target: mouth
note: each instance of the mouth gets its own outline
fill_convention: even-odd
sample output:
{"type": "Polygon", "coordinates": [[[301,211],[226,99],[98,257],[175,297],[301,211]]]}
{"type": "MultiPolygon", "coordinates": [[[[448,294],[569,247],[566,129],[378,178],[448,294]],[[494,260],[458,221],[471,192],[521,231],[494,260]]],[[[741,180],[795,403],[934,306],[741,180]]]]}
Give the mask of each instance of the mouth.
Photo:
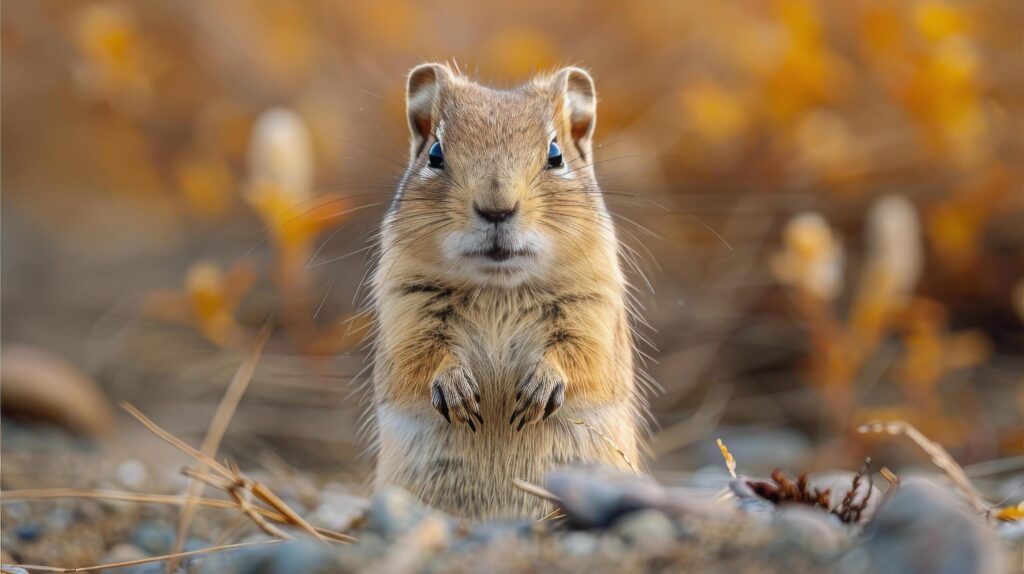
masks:
{"type": "Polygon", "coordinates": [[[518,258],[530,257],[535,254],[531,250],[525,249],[510,249],[502,246],[497,243],[493,243],[489,248],[470,251],[463,253],[466,258],[483,258],[495,263],[503,263],[518,258]]]}

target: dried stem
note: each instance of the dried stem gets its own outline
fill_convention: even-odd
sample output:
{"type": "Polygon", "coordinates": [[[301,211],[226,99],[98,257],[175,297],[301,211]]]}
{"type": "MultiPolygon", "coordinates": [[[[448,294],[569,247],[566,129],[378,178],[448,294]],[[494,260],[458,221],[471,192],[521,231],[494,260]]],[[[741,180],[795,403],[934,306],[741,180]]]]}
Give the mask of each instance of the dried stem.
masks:
{"type": "Polygon", "coordinates": [[[933,463],[947,474],[956,486],[975,510],[980,513],[987,513],[991,508],[981,497],[960,466],[940,444],[928,438],[911,424],[904,421],[894,421],[888,422],[872,421],[858,427],[858,433],[882,433],[892,435],[903,435],[909,438],[930,456],[933,463]]]}

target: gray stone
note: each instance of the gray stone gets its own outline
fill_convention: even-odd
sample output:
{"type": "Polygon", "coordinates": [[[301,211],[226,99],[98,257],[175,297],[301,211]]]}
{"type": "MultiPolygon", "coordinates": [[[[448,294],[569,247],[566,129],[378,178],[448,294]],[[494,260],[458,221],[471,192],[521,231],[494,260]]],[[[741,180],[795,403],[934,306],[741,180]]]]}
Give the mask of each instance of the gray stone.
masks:
{"type": "Polygon", "coordinates": [[[199,570],[201,574],[326,574],[338,571],[338,565],[333,559],[331,547],[314,540],[295,540],[273,545],[251,547],[213,554],[204,559],[199,570]]]}
{"type": "Polygon", "coordinates": [[[173,546],[176,535],[174,529],[168,524],[159,521],[147,520],[139,523],[135,528],[132,534],[132,541],[135,545],[151,555],[160,555],[169,553],[173,546]]]}
{"type": "Polygon", "coordinates": [[[419,524],[431,511],[423,505],[410,494],[402,489],[394,488],[389,488],[373,496],[367,514],[367,529],[380,535],[386,539],[394,539],[404,534],[419,524]]]}
{"type": "Polygon", "coordinates": [[[879,508],[862,533],[864,550],[869,558],[871,572],[879,574],[985,574],[1001,572],[1000,549],[997,538],[990,528],[947,490],[927,480],[910,478],[905,480],[879,508]]]}
{"type": "Polygon", "coordinates": [[[779,507],[773,516],[773,522],[777,530],[782,532],[788,540],[813,553],[827,555],[833,554],[845,548],[849,541],[849,537],[844,527],[837,517],[819,508],[805,505],[790,504],[779,507]]]}
{"type": "Polygon", "coordinates": [[[562,509],[566,514],[569,525],[576,528],[606,528],[621,516],[638,510],[649,509],[659,510],[672,517],[688,514],[711,516],[724,512],[721,506],[710,501],[667,490],[649,478],[624,473],[614,469],[586,467],[559,471],[549,474],[546,481],[546,488],[560,499],[562,509]]]}
{"type": "Polygon", "coordinates": [[[618,519],[614,525],[614,530],[621,536],[624,541],[633,546],[649,549],[658,549],[672,545],[676,540],[675,525],[661,511],[649,509],[630,513],[618,519]]]}
{"type": "Polygon", "coordinates": [[[565,535],[562,540],[562,544],[564,549],[567,554],[575,556],[589,556],[594,554],[599,547],[599,543],[596,537],[589,533],[581,531],[572,531],[565,535]]]}

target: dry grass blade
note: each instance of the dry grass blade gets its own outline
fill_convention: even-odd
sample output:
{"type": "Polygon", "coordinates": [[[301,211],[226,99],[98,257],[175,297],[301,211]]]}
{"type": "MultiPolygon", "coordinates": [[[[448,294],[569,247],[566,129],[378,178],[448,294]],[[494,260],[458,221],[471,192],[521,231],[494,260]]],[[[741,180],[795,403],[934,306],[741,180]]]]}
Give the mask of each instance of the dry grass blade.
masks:
{"type": "MultiPolygon", "coordinates": [[[[63,488],[53,489],[34,489],[12,490],[0,492],[0,503],[27,500],[78,498],[131,502],[176,505],[183,505],[187,502],[185,496],[177,495],[142,494],[120,491],[96,490],[63,488]]],[[[206,498],[197,498],[195,501],[197,505],[214,508],[237,508],[236,504],[226,500],[206,498]]]]}
{"type": "Polygon", "coordinates": [[[961,467],[941,445],[931,440],[912,425],[904,421],[895,421],[889,422],[873,421],[858,427],[858,433],[883,433],[893,435],[903,435],[909,438],[930,456],[933,463],[947,474],[975,510],[980,513],[987,513],[991,507],[984,501],[966,475],[961,467]]]}
{"type": "MultiPolygon", "coordinates": [[[[211,459],[215,457],[221,442],[238,406],[254,375],[262,350],[270,335],[271,331],[268,325],[262,329],[249,355],[236,372],[217,408],[200,447],[200,452],[211,459]]],[[[201,481],[193,479],[188,488],[186,496],[188,500],[181,510],[174,544],[172,549],[173,553],[180,552],[184,546],[196,507],[191,501],[201,495],[204,485],[201,481]]],[[[176,569],[178,561],[173,559],[168,561],[166,571],[170,574],[176,569]]],[[[257,514],[252,514],[255,520],[259,518],[257,514]]]]}
{"type": "Polygon", "coordinates": [[[879,472],[882,477],[889,483],[890,488],[898,486],[900,482],[900,478],[891,470],[887,467],[882,467],[879,472]]]}
{"type": "Polygon", "coordinates": [[[161,439],[196,459],[203,462],[223,477],[227,479],[232,479],[231,475],[228,469],[210,457],[205,455],[193,447],[160,427],[130,403],[122,402],[120,406],[148,429],[161,439]]]}
{"type": "Polygon", "coordinates": [[[640,472],[639,469],[621,448],[610,438],[597,428],[583,420],[577,419],[568,419],[574,424],[584,427],[614,449],[621,457],[635,474],[639,476],[640,472]]]}
{"type": "Polygon", "coordinates": [[[534,521],[538,523],[550,520],[551,521],[556,521],[564,518],[567,516],[560,509],[556,508],[547,514],[534,521]]]}
{"type": "Polygon", "coordinates": [[[252,491],[241,485],[237,488],[230,488],[229,493],[236,502],[243,513],[247,516],[260,528],[268,535],[283,539],[291,539],[291,537],[280,529],[263,519],[256,510],[257,507],[252,504],[252,491]]]}
{"type": "MultiPolygon", "coordinates": [[[[354,540],[346,535],[312,527],[296,513],[268,489],[260,483],[245,478],[235,469],[231,469],[187,444],[160,427],[130,404],[122,402],[122,407],[156,435],[172,445],[202,462],[219,476],[213,476],[197,469],[186,469],[186,475],[226,491],[230,496],[230,490],[236,487],[240,481],[244,483],[244,487],[253,491],[259,499],[272,506],[281,514],[274,514],[281,517],[280,521],[302,528],[322,541],[330,540],[348,542],[354,540]]],[[[263,508],[260,513],[266,515],[263,508]]]]}
{"type": "Polygon", "coordinates": [[[79,573],[92,572],[156,562],[236,549],[261,545],[269,545],[283,542],[283,540],[265,540],[261,541],[248,542],[216,546],[190,551],[151,557],[127,561],[77,568],[65,568],[37,565],[30,565],[22,564],[17,566],[29,571],[65,573],[79,573]]]}
{"type": "Polygon", "coordinates": [[[324,542],[324,540],[317,530],[300,516],[275,494],[259,482],[252,482],[251,489],[255,496],[270,506],[289,519],[290,523],[304,530],[324,542]]]}

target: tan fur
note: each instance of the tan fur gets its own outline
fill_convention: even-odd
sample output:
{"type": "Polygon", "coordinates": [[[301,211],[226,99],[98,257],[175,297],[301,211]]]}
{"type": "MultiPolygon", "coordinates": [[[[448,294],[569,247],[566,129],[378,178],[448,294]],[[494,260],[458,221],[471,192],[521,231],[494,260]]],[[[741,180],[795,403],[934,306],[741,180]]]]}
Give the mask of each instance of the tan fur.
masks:
{"type": "Polygon", "coordinates": [[[637,389],[633,345],[615,233],[594,176],[589,146],[594,117],[592,85],[585,72],[571,67],[512,91],[495,91],[463,79],[441,64],[414,69],[409,82],[410,125],[413,135],[411,162],[382,228],[380,256],[372,280],[377,326],[374,356],[374,417],[377,464],[375,487],[401,486],[437,508],[472,519],[542,515],[545,504],[511,486],[514,478],[540,483],[551,468],[570,463],[597,462],[626,468],[624,457],[589,429],[571,422],[580,419],[598,428],[637,464],[644,404],[637,389]],[[453,252],[492,231],[474,212],[473,202],[489,209],[519,209],[506,238],[533,253],[496,270],[453,252]],[[444,147],[444,170],[429,170],[426,155],[436,135],[444,147]],[[562,147],[565,167],[546,170],[548,146],[553,136],[562,147]],[[556,407],[564,392],[564,403],[544,420],[545,408],[556,407]],[[450,421],[435,410],[440,398],[450,421]]]}

